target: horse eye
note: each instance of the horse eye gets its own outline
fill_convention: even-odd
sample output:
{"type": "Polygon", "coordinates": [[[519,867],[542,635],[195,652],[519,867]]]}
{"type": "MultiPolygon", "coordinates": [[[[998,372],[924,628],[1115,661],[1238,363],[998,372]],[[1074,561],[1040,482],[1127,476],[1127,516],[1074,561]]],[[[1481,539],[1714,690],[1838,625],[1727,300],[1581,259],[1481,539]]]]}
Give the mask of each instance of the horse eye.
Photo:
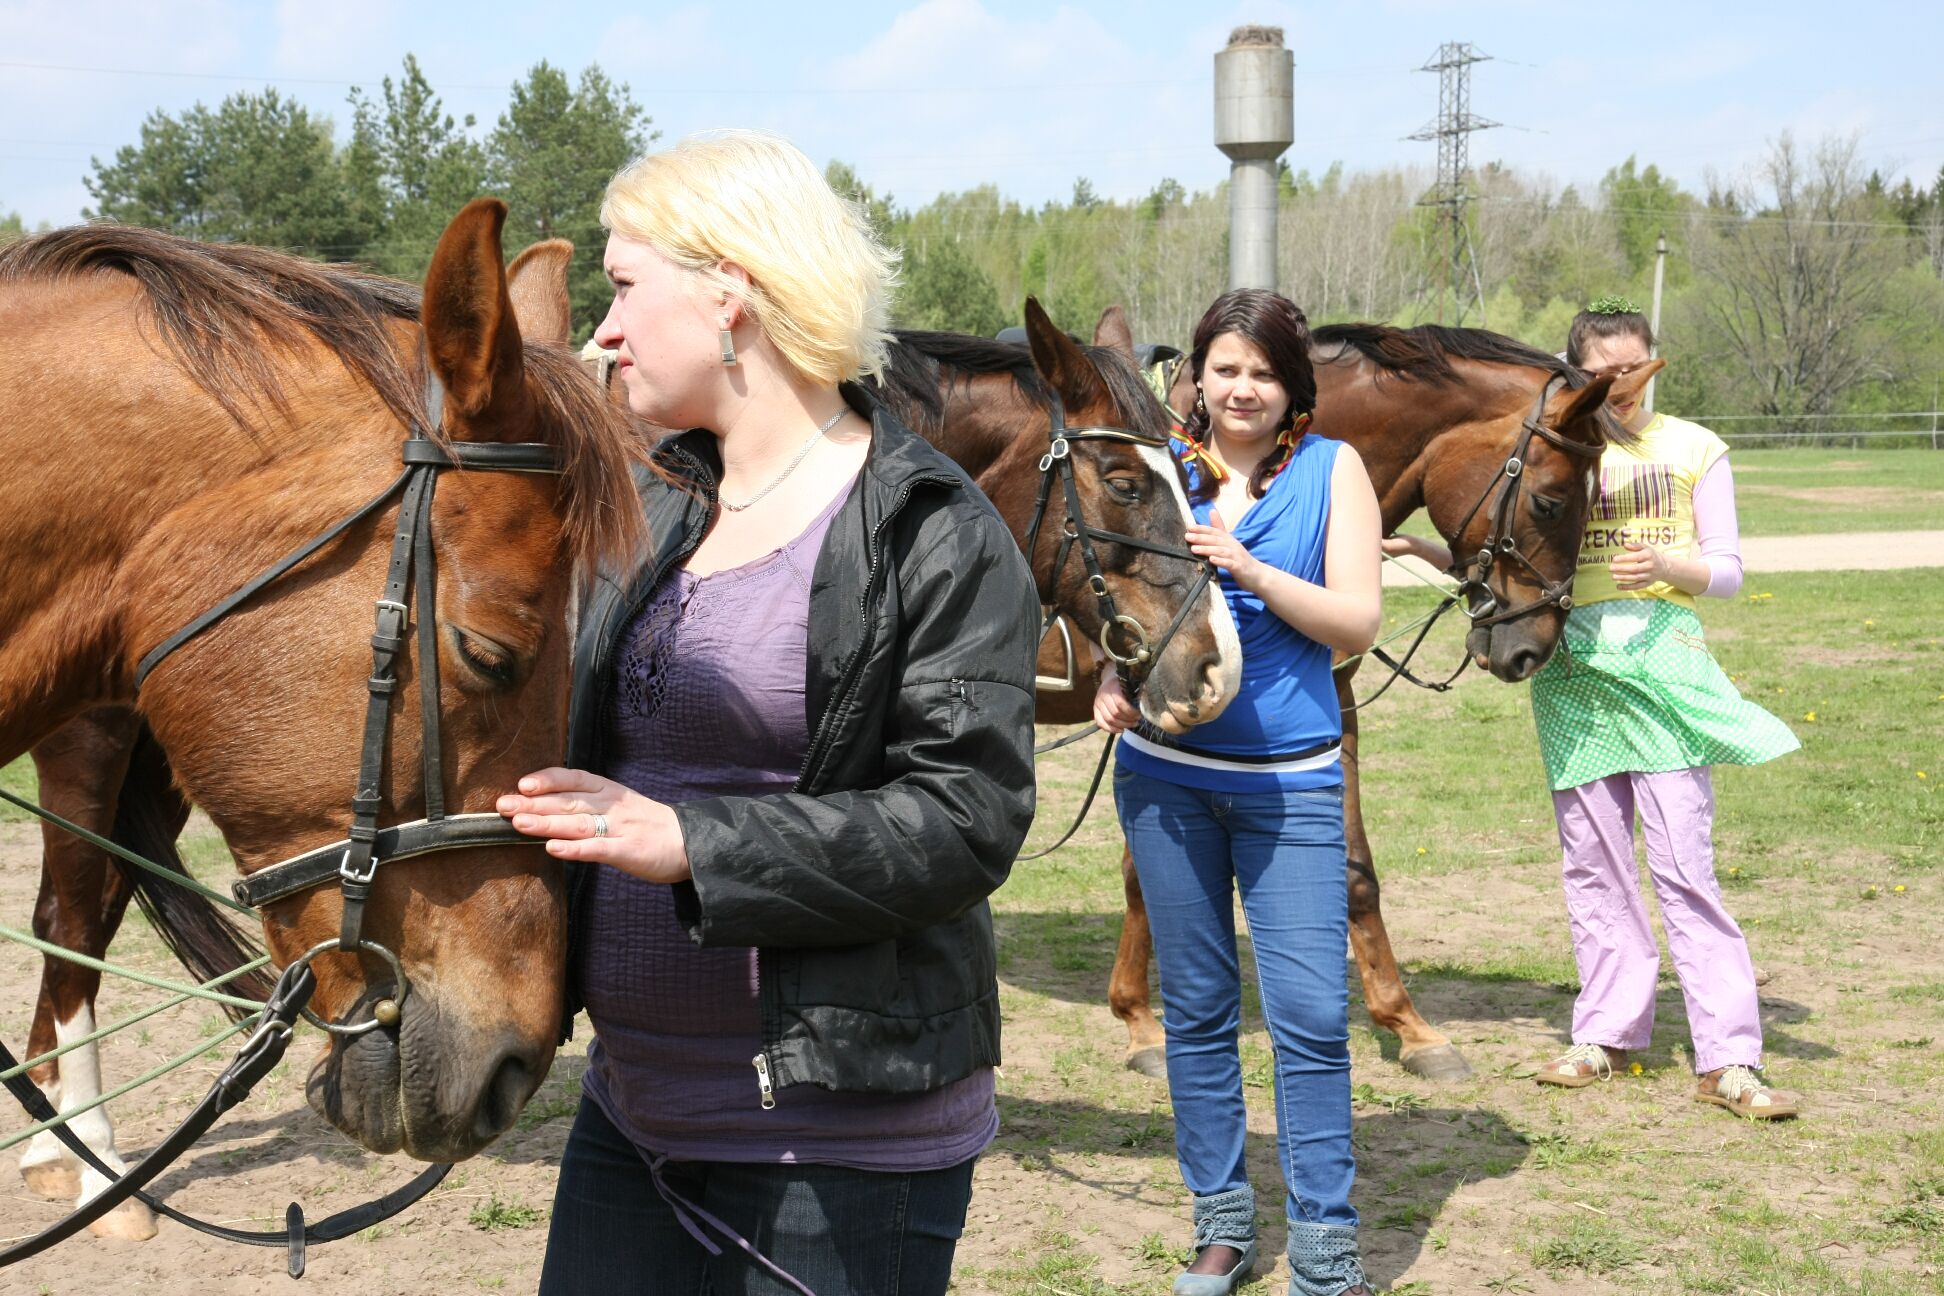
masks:
{"type": "Polygon", "coordinates": [[[1133,502],[1139,498],[1139,487],[1137,482],[1131,478],[1119,476],[1111,476],[1105,479],[1111,491],[1120,499],[1125,502],[1133,502]]]}
{"type": "Polygon", "coordinates": [[[489,683],[500,686],[511,685],[515,680],[516,659],[509,651],[455,627],[450,627],[452,643],[461,661],[489,683]]]}
{"type": "Polygon", "coordinates": [[[1535,517],[1541,520],[1555,520],[1561,515],[1564,505],[1564,501],[1540,495],[1534,493],[1531,497],[1532,511],[1535,517]]]}

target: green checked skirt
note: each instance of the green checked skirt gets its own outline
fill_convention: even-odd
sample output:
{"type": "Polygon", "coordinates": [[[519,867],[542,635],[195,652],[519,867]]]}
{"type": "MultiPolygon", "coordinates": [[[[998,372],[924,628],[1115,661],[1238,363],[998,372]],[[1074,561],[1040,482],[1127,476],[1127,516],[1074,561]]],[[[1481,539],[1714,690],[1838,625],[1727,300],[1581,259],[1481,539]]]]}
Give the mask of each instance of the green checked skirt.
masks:
{"type": "Polygon", "coordinates": [[[1707,650],[1698,616],[1690,608],[1661,599],[1603,601],[1571,609],[1559,650],[1532,679],[1531,696],[1541,751],[1552,790],[1563,790],[1622,772],[1660,772],[1721,764],[1756,765],[1797,749],[1801,744],[1784,722],[1741,696],[1707,650]]]}

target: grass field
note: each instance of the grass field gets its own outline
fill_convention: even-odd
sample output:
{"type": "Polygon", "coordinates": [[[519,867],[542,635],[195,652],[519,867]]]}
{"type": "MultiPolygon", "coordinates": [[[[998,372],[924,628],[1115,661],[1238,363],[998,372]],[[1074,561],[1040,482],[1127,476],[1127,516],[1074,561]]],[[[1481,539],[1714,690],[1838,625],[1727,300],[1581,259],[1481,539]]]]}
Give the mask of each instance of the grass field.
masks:
{"type": "MultiPolygon", "coordinates": [[[[1937,862],[1944,842],[1944,596],[1935,571],[1760,578],[1733,604],[1705,609],[1712,646],[1742,689],[1793,724],[1805,750],[1762,768],[1719,770],[1719,873],[1768,983],[1763,1006],[1773,1082],[1803,1092],[1809,1115],[1790,1126],[1757,1128],[1695,1103],[1679,989],[1664,978],[1656,1041],[1637,1075],[1582,1093],[1540,1090],[1530,1071],[1564,1041],[1577,982],[1557,879],[1557,851],[1524,689],[1470,676],[1446,696],[1394,691],[1365,717],[1366,803],[1394,941],[1421,1009],[1450,1032],[1480,1072],[1475,1082],[1446,1088],[1414,1080],[1392,1064],[1396,1044],[1362,1024],[1351,977],[1363,1240],[1373,1273],[1400,1293],[1671,1291],[1802,1293],[1944,1292],[1944,871],[1937,862]]],[[[1021,868],[997,901],[1008,965],[1010,1039],[1054,1037],[1051,1056],[1007,1070],[1006,1096],[1018,1114],[1067,1098],[1134,1139],[1147,1118],[1166,1125],[1159,1094],[1118,1070],[1118,1041],[1097,1004],[1117,929],[1117,841],[1103,813],[1083,849],[1021,868]]],[[[1120,1237],[1120,1256],[1086,1233],[1087,1211],[1050,1209],[1045,1232],[988,1277],[1000,1291],[1082,1290],[1080,1280],[1158,1292],[1171,1261],[1141,1262],[1139,1254],[1184,1241],[1179,1221],[1153,1239],[1120,1237]]],[[[1078,1161],[1042,1123],[1008,1119],[1000,1147],[1040,1174],[1073,1176],[1078,1161]]],[[[1275,1184],[1267,1089],[1250,1091],[1262,1152],[1258,1191],[1275,1184]]],[[[1049,822],[1068,812],[1084,754],[1044,794],[1049,822]]],[[[1164,1135],[1139,1171],[1148,1184],[1177,1186],[1164,1135]]],[[[1266,1039],[1250,1023],[1244,1067],[1267,1059],[1266,1039]]],[[[1425,600],[1404,594],[1387,609],[1401,626],[1425,600]]]]}

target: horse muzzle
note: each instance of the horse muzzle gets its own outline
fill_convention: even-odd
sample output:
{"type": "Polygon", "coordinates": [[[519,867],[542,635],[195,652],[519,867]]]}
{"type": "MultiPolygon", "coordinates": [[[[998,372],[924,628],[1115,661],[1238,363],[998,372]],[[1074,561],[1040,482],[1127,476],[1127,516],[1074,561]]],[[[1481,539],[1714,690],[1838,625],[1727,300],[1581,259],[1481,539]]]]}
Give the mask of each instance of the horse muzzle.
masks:
{"type": "MultiPolygon", "coordinates": [[[[510,1127],[547,1072],[554,1052],[553,1039],[527,1039],[503,1024],[470,1023],[441,1004],[435,987],[415,982],[396,1025],[336,1039],[314,1066],[306,1088],[311,1105],[340,1131],[374,1153],[400,1151],[427,1162],[460,1161],[477,1154],[510,1127]]],[[[374,1005],[396,994],[389,986],[369,988],[343,1017],[351,1022],[370,1020],[374,1005]]]]}

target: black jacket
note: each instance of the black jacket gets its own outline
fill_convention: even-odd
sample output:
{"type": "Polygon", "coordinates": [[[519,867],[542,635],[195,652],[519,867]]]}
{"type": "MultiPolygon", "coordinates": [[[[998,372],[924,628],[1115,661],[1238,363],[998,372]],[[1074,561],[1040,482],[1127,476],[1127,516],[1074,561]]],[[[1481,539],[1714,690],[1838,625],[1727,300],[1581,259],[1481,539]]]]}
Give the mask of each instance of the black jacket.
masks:
{"type": "MultiPolygon", "coordinates": [[[[1032,727],[1037,597],[1016,540],[960,468],[853,388],[845,397],[873,422],[873,442],[858,485],[835,516],[814,569],[810,594],[806,703],[811,745],[791,794],[692,801],[675,806],[694,879],[676,886],[675,910],[703,946],[757,946],[763,1053],[752,1076],[752,1099],[765,1066],[774,1087],[806,1082],[844,1091],[912,1092],[937,1088],[1000,1061],[996,955],[987,896],[1006,879],[1033,815],[1032,727]]],[[[720,462],[714,435],[694,430],[663,441],[659,462],[695,492],[644,479],[643,492],[654,557],[624,583],[597,577],[581,617],[569,726],[569,764],[603,771],[604,723],[617,641],[662,575],[698,546],[715,514],[720,462]]],[[[570,922],[569,1010],[578,998],[577,914],[570,922]]],[[[571,914],[591,896],[584,869],[570,876],[571,914]]]]}

